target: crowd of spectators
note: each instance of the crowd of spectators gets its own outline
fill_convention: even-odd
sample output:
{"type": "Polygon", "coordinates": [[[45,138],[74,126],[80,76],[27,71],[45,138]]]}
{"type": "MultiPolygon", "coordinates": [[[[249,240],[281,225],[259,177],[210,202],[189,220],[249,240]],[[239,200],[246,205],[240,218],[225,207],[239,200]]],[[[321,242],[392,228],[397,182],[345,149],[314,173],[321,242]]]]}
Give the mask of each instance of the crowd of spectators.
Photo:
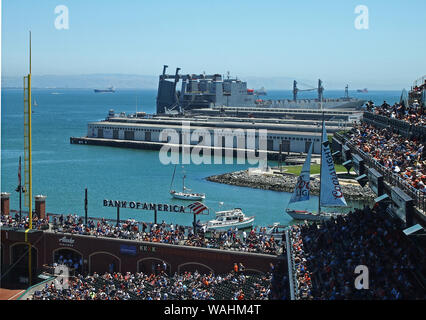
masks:
{"type": "Polygon", "coordinates": [[[79,273],[82,271],[83,267],[83,260],[81,256],[75,256],[70,253],[65,253],[61,254],[55,254],[53,266],[53,268],[62,265],[66,266],[68,269],[73,271],[73,273],[79,273]]]}
{"type": "Polygon", "coordinates": [[[413,88],[413,91],[416,92],[423,92],[421,91],[426,90],[426,79],[425,79],[423,84],[419,85],[415,85],[413,88]]]}
{"type": "Polygon", "coordinates": [[[365,123],[362,123],[355,126],[352,130],[350,136],[350,141],[356,144],[358,148],[368,154],[379,163],[386,168],[399,176],[414,188],[426,193],[426,157],[423,143],[414,138],[408,139],[394,132],[387,128],[379,129],[365,123]]]}
{"type": "Polygon", "coordinates": [[[369,101],[366,105],[367,111],[373,112],[375,114],[384,116],[388,117],[392,119],[396,119],[405,121],[412,125],[419,126],[426,126],[426,111],[424,105],[416,101],[411,105],[406,107],[404,103],[396,103],[390,106],[385,100],[381,106],[375,106],[373,102],[369,101]]]}
{"type": "MultiPolygon", "coordinates": [[[[256,228],[249,231],[234,229],[230,229],[226,231],[213,231],[206,233],[199,227],[195,232],[193,227],[186,227],[176,224],[167,225],[164,221],[160,224],[148,223],[140,223],[131,219],[118,224],[103,219],[96,221],[90,218],[85,226],[83,216],[71,215],[52,216],[50,223],[48,219],[43,219],[33,218],[33,228],[38,229],[47,229],[51,228],[52,232],[65,233],[124,239],[180,245],[241,251],[277,255],[281,253],[280,238],[275,239],[274,235],[268,234],[266,227],[256,228]]],[[[24,229],[28,228],[29,224],[29,219],[25,216],[20,219],[18,214],[15,217],[2,215],[1,220],[1,224],[6,226],[24,229]]]]}
{"type": "MultiPolygon", "coordinates": [[[[16,213],[15,216],[9,215],[1,215],[0,223],[0,227],[3,226],[20,229],[28,229],[29,227],[29,223],[30,221],[28,216],[24,215],[19,216],[19,213],[16,213]]],[[[40,219],[36,216],[38,215],[33,215],[32,228],[35,229],[40,230],[44,230],[49,228],[49,222],[48,218],[46,219],[40,219]]]]}
{"type": "Polygon", "coordinates": [[[271,235],[267,234],[266,228],[261,228],[258,233],[256,229],[241,232],[237,229],[230,229],[226,231],[213,231],[208,235],[201,229],[197,229],[196,233],[192,227],[187,228],[181,225],[167,225],[164,221],[160,224],[149,224],[136,222],[135,220],[127,220],[126,222],[117,224],[108,222],[104,219],[97,221],[89,220],[87,226],[84,225],[83,218],[76,215],[54,217],[52,222],[53,230],[63,233],[90,235],[98,237],[109,237],[170,244],[210,248],[214,248],[271,254],[275,255],[280,253],[280,240],[271,235]]]}
{"type": "Polygon", "coordinates": [[[297,288],[298,292],[296,294],[302,299],[312,299],[311,290],[312,286],[311,275],[307,267],[307,260],[304,254],[304,250],[303,243],[301,235],[301,226],[296,225],[289,229],[289,235],[292,240],[292,257],[294,265],[294,274],[295,280],[297,284],[297,288]]]}
{"type": "Polygon", "coordinates": [[[96,274],[85,276],[79,275],[71,279],[61,287],[54,284],[46,284],[44,288],[35,292],[32,299],[37,300],[154,300],[263,300],[269,299],[271,278],[269,273],[264,275],[248,274],[233,271],[225,275],[201,274],[195,271],[170,276],[163,272],[158,274],[130,273],[123,274],[119,273],[106,273],[102,275],[96,274]]]}
{"type": "Polygon", "coordinates": [[[345,216],[339,216],[321,224],[308,224],[292,227],[290,234],[292,240],[296,262],[298,286],[298,294],[301,298],[326,300],[347,299],[389,300],[400,299],[426,299],[426,294],[423,281],[426,274],[426,258],[420,247],[413,245],[412,241],[402,232],[397,220],[392,219],[383,208],[377,206],[372,209],[366,208],[362,210],[358,209],[345,216]],[[356,274],[354,269],[361,264],[367,267],[369,272],[368,289],[355,289],[355,282],[356,274]]]}

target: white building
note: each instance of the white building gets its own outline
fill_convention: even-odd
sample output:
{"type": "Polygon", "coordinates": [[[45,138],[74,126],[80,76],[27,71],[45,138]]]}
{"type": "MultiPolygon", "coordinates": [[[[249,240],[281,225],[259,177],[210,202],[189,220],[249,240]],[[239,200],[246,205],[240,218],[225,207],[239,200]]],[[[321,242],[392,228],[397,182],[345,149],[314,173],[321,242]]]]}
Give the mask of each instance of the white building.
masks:
{"type": "Polygon", "coordinates": [[[236,148],[259,149],[259,134],[261,139],[265,139],[263,134],[266,134],[266,140],[265,145],[268,151],[279,151],[282,142],[282,152],[307,152],[311,142],[314,142],[314,153],[320,153],[320,128],[315,132],[291,131],[288,126],[282,126],[282,130],[277,130],[277,126],[271,126],[271,130],[266,126],[259,127],[254,123],[249,126],[245,125],[239,128],[232,125],[228,126],[225,123],[220,126],[212,125],[208,122],[202,124],[196,123],[187,127],[173,123],[174,124],[154,123],[147,123],[142,120],[136,121],[131,121],[114,119],[112,122],[111,120],[89,123],[87,137],[94,138],[154,142],[175,142],[182,143],[182,132],[184,133],[183,137],[188,137],[185,143],[186,145],[191,138],[190,145],[202,144],[213,146],[226,146],[236,148]]]}

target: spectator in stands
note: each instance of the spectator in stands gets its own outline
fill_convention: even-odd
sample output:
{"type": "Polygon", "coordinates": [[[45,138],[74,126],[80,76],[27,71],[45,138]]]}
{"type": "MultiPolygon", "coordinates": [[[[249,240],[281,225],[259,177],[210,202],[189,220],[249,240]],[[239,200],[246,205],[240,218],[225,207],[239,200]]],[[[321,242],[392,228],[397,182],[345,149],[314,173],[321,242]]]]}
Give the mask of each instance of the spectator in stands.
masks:
{"type": "MultiPolygon", "coordinates": [[[[426,112],[423,104],[419,104],[418,100],[414,100],[413,104],[409,106],[405,106],[405,102],[397,103],[391,106],[384,101],[382,105],[378,107],[374,107],[374,113],[380,115],[388,117],[394,119],[405,121],[412,125],[419,126],[426,126],[426,112]]],[[[372,105],[367,102],[367,110],[372,112],[373,108],[372,105]]]]}
{"type": "MultiPolygon", "coordinates": [[[[0,226],[4,226],[21,229],[28,229],[29,227],[29,218],[28,216],[24,216],[20,219],[18,214],[15,214],[15,218],[11,215],[1,215],[0,226]]],[[[48,218],[44,219],[39,219],[35,214],[33,217],[32,225],[33,229],[41,230],[45,230],[49,228],[49,220],[48,218]]]]}
{"type": "MultiPolygon", "coordinates": [[[[54,216],[52,223],[52,228],[55,232],[88,235],[99,237],[106,237],[180,245],[214,248],[229,250],[239,250],[247,252],[255,252],[275,255],[280,254],[280,240],[276,240],[273,236],[266,234],[265,232],[257,233],[253,230],[244,238],[238,230],[218,231],[213,231],[208,239],[202,229],[195,234],[190,226],[186,232],[185,226],[175,225],[167,226],[164,221],[161,225],[152,224],[149,231],[147,230],[146,223],[142,223],[142,233],[137,222],[131,218],[123,223],[108,223],[104,218],[95,223],[93,219],[89,219],[87,225],[84,225],[83,218],[75,214],[64,216],[54,216]]],[[[18,221],[10,216],[2,216],[1,220],[4,225],[21,228],[28,228],[28,218],[23,217],[23,219],[18,221]]],[[[33,228],[49,228],[49,224],[48,219],[39,219],[35,218],[33,221],[33,228]]]]}
{"type": "Polygon", "coordinates": [[[309,225],[293,226],[291,235],[296,257],[299,258],[297,278],[299,285],[299,294],[303,299],[378,299],[382,300],[397,299],[426,299],[425,285],[420,282],[426,273],[426,261],[424,253],[418,248],[403,234],[397,221],[391,218],[384,209],[377,207],[372,210],[368,208],[350,213],[346,216],[339,216],[328,221],[321,225],[313,224],[309,225]],[[369,290],[357,290],[354,286],[354,270],[357,265],[366,265],[369,269],[369,290]]]}
{"type": "Polygon", "coordinates": [[[263,300],[268,299],[270,292],[271,274],[262,275],[242,274],[236,275],[232,273],[221,275],[196,273],[186,272],[169,276],[164,273],[157,274],[131,273],[106,273],[101,276],[95,273],[93,275],[84,277],[80,274],[70,280],[68,288],[61,290],[56,288],[54,284],[46,284],[43,289],[35,292],[33,296],[33,300],[129,300],[133,299],[156,300],[184,300],[188,299],[201,300],[235,299],[240,300],[263,300]]]}
{"type": "Polygon", "coordinates": [[[365,123],[362,123],[354,127],[350,136],[350,141],[354,143],[362,151],[368,154],[386,169],[393,172],[404,180],[412,187],[423,192],[425,191],[426,179],[426,160],[423,143],[415,138],[409,140],[402,136],[386,128],[382,129],[378,129],[365,123]]]}

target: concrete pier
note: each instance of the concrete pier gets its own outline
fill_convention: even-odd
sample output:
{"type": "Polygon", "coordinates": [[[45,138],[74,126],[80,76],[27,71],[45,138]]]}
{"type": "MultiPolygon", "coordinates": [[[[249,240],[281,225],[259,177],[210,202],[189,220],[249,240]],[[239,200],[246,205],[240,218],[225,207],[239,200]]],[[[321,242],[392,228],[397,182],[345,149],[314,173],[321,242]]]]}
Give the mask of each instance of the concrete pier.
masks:
{"type": "MultiPolygon", "coordinates": [[[[113,147],[160,151],[163,146],[167,144],[172,148],[177,148],[181,153],[184,148],[188,148],[191,153],[194,147],[200,148],[200,146],[196,145],[169,144],[166,142],[161,142],[143,141],[100,138],[78,137],[70,137],[70,144],[76,144],[93,145],[113,147]]],[[[259,157],[259,151],[255,151],[251,149],[228,148],[224,147],[202,146],[203,149],[210,153],[212,157],[215,155],[215,151],[225,156],[228,151],[233,157],[237,157],[238,153],[243,153],[247,156],[248,152],[252,153],[255,152],[255,156],[259,157]]],[[[267,159],[278,161],[280,156],[279,151],[271,151],[262,151],[267,153],[267,159]]],[[[282,161],[285,161],[286,157],[289,156],[299,155],[302,153],[286,152],[282,152],[282,161]]]]}

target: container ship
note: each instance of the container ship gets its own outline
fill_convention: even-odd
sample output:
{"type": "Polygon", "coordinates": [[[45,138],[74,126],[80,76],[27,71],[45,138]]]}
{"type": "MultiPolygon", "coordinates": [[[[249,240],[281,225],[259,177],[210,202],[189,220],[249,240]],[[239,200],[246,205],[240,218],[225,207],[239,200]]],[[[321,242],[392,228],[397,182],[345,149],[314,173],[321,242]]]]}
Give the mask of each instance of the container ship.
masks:
{"type": "Polygon", "coordinates": [[[213,74],[209,75],[203,74],[187,74],[185,75],[179,74],[180,68],[177,68],[175,74],[166,74],[167,64],[163,68],[163,72],[159,77],[159,83],[157,97],[157,114],[176,113],[188,110],[204,108],[237,107],[297,109],[320,109],[322,105],[322,109],[358,109],[366,102],[363,100],[349,97],[347,85],[345,91],[345,96],[341,98],[326,98],[323,96],[324,88],[320,79],[317,88],[301,90],[297,86],[297,81],[293,82],[293,99],[271,100],[265,100],[260,98],[253,89],[247,88],[247,83],[237,78],[224,77],[219,74],[213,74]],[[318,93],[318,98],[314,99],[298,99],[298,93],[302,91],[311,91],[315,89],[318,93]],[[181,89],[177,91],[177,87],[179,82],[181,83],[181,89]]]}
{"type": "Polygon", "coordinates": [[[115,91],[114,87],[110,86],[112,87],[110,87],[106,89],[94,89],[94,92],[97,93],[114,93],[115,91]]]}

